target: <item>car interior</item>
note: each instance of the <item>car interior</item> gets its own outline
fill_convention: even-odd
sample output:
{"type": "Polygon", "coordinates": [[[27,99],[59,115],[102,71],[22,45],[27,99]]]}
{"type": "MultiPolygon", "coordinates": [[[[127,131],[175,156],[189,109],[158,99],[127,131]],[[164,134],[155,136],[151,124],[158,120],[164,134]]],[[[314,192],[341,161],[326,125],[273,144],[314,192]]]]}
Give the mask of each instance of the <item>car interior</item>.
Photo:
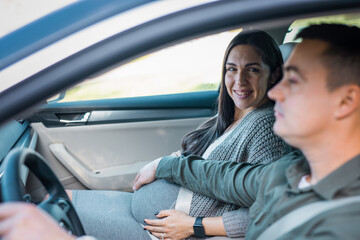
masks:
{"type": "MultiPolygon", "coordinates": [[[[89,107],[83,107],[79,110],[68,107],[73,103],[48,103],[26,120],[14,120],[3,127],[0,133],[3,139],[13,138],[12,142],[6,141],[8,145],[2,152],[2,158],[12,148],[21,147],[35,150],[45,157],[66,189],[100,189],[130,191],[136,174],[142,166],[159,157],[167,155],[179,149],[182,136],[194,129],[210,117],[214,115],[218,90],[168,95],[142,97],[114,100],[120,103],[116,107],[123,105],[125,110],[99,110],[89,107]],[[173,105],[181,105],[183,109],[174,109],[173,105]],[[147,104],[153,104],[155,109],[147,104]]],[[[39,201],[45,196],[46,190],[30,172],[29,176],[24,170],[23,180],[32,196],[39,201]]],[[[284,58],[288,57],[296,43],[292,42],[279,45],[284,58]]],[[[78,104],[85,105],[84,101],[78,104]]],[[[110,106],[112,100],[108,100],[110,106]]]]}
{"type": "MultiPolygon", "coordinates": [[[[222,54],[229,40],[238,32],[256,29],[263,29],[275,39],[279,46],[285,62],[298,42],[293,38],[299,30],[314,22],[337,22],[360,25],[360,14],[352,13],[323,14],[297,19],[287,19],[272,25],[257,23],[250,26],[236,25],[198,36],[172,43],[151,51],[145,51],[143,55],[134,57],[125,63],[121,62],[78,81],[78,85],[73,85],[68,89],[64,89],[40,104],[20,114],[0,126],[0,164],[12,150],[29,148],[41,155],[65,189],[83,189],[132,191],[133,180],[139,169],[151,161],[181,149],[181,139],[187,133],[197,128],[200,124],[216,114],[216,106],[219,89],[222,54]],[[190,64],[183,66],[194,55],[201,55],[205,58],[216,58],[206,52],[211,50],[205,41],[220,41],[216,46],[210,45],[214,50],[219,52],[214,68],[215,72],[210,72],[215,80],[189,85],[205,71],[194,71],[201,66],[190,64]],[[169,67],[161,60],[161,55],[166,61],[172,53],[174,58],[181,52],[185,51],[185,47],[189,47],[189,52],[182,55],[183,60],[175,63],[180,73],[158,77],[165,80],[157,81],[158,76],[154,69],[160,72],[169,67]],[[122,79],[137,83],[135,86],[117,85],[117,81],[122,79]],[[188,75],[176,76],[183,72],[195,72],[188,82],[181,81],[188,75]],[[203,51],[194,53],[190,45],[204,46],[203,51]],[[168,82],[170,78],[180,78],[178,85],[172,86],[168,82]],[[137,80],[139,76],[147,79],[149,85],[137,80]],[[142,67],[152,61],[158,66],[142,67]],[[139,72],[143,75],[135,76],[131,74],[139,72]]],[[[21,166],[20,177],[24,186],[24,200],[40,203],[48,192],[42,182],[25,166],[21,166]]],[[[4,167],[2,163],[0,174],[4,174],[4,167]]]]}

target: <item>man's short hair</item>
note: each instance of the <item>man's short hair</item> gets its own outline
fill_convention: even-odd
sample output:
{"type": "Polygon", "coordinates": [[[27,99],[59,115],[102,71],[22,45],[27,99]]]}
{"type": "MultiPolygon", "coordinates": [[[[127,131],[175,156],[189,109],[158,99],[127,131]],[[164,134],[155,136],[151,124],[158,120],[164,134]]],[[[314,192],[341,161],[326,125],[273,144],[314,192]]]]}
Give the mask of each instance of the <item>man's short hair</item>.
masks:
{"type": "Polygon", "coordinates": [[[319,40],[327,42],[329,46],[322,54],[325,65],[328,69],[329,76],[327,77],[328,87],[330,91],[347,84],[356,84],[360,86],[360,28],[353,26],[349,26],[338,24],[322,24],[318,25],[312,25],[304,29],[297,34],[296,38],[319,40]]]}

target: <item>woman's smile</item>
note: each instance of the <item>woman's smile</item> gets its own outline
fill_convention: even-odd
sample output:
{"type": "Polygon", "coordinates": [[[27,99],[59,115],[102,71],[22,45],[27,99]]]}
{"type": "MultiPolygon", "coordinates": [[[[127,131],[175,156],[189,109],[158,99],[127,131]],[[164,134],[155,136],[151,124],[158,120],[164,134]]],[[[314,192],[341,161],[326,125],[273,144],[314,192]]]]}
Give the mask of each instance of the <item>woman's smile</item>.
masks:
{"type": "Polygon", "coordinates": [[[253,92],[252,90],[233,90],[233,91],[237,97],[238,96],[241,99],[245,99],[251,96],[253,92]]]}

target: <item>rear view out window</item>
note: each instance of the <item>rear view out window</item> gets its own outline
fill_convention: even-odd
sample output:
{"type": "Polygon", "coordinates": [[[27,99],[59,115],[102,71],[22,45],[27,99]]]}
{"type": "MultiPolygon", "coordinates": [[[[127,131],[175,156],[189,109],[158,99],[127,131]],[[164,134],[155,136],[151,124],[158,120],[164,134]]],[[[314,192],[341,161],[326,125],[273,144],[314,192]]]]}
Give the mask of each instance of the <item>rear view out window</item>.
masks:
{"type": "Polygon", "coordinates": [[[123,65],[103,74],[87,80],[67,91],[65,97],[61,102],[70,102],[74,101],[145,96],[169,94],[211,90],[217,90],[220,83],[223,57],[227,46],[233,37],[241,31],[236,29],[233,31],[228,31],[205,37],[191,40],[187,42],[166,48],[139,58],[127,64],[123,65]]]}

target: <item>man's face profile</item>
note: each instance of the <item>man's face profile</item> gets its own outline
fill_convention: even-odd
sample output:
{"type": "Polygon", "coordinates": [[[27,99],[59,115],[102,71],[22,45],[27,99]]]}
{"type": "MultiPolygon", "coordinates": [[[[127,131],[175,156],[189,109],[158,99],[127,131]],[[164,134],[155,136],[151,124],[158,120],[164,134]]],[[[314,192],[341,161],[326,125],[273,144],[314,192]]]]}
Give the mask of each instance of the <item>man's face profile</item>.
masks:
{"type": "Polygon", "coordinates": [[[274,107],[276,120],[273,131],[290,144],[296,147],[302,146],[305,141],[309,143],[313,140],[318,140],[322,135],[326,134],[326,130],[331,126],[332,116],[331,92],[328,89],[326,80],[328,71],[323,63],[322,54],[324,50],[328,47],[328,43],[320,40],[308,40],[306,39],[296,46],[292,54],[284,65],[284,77],[274,88],[269,91],[269,97],[277,102],[274,107]]]}

